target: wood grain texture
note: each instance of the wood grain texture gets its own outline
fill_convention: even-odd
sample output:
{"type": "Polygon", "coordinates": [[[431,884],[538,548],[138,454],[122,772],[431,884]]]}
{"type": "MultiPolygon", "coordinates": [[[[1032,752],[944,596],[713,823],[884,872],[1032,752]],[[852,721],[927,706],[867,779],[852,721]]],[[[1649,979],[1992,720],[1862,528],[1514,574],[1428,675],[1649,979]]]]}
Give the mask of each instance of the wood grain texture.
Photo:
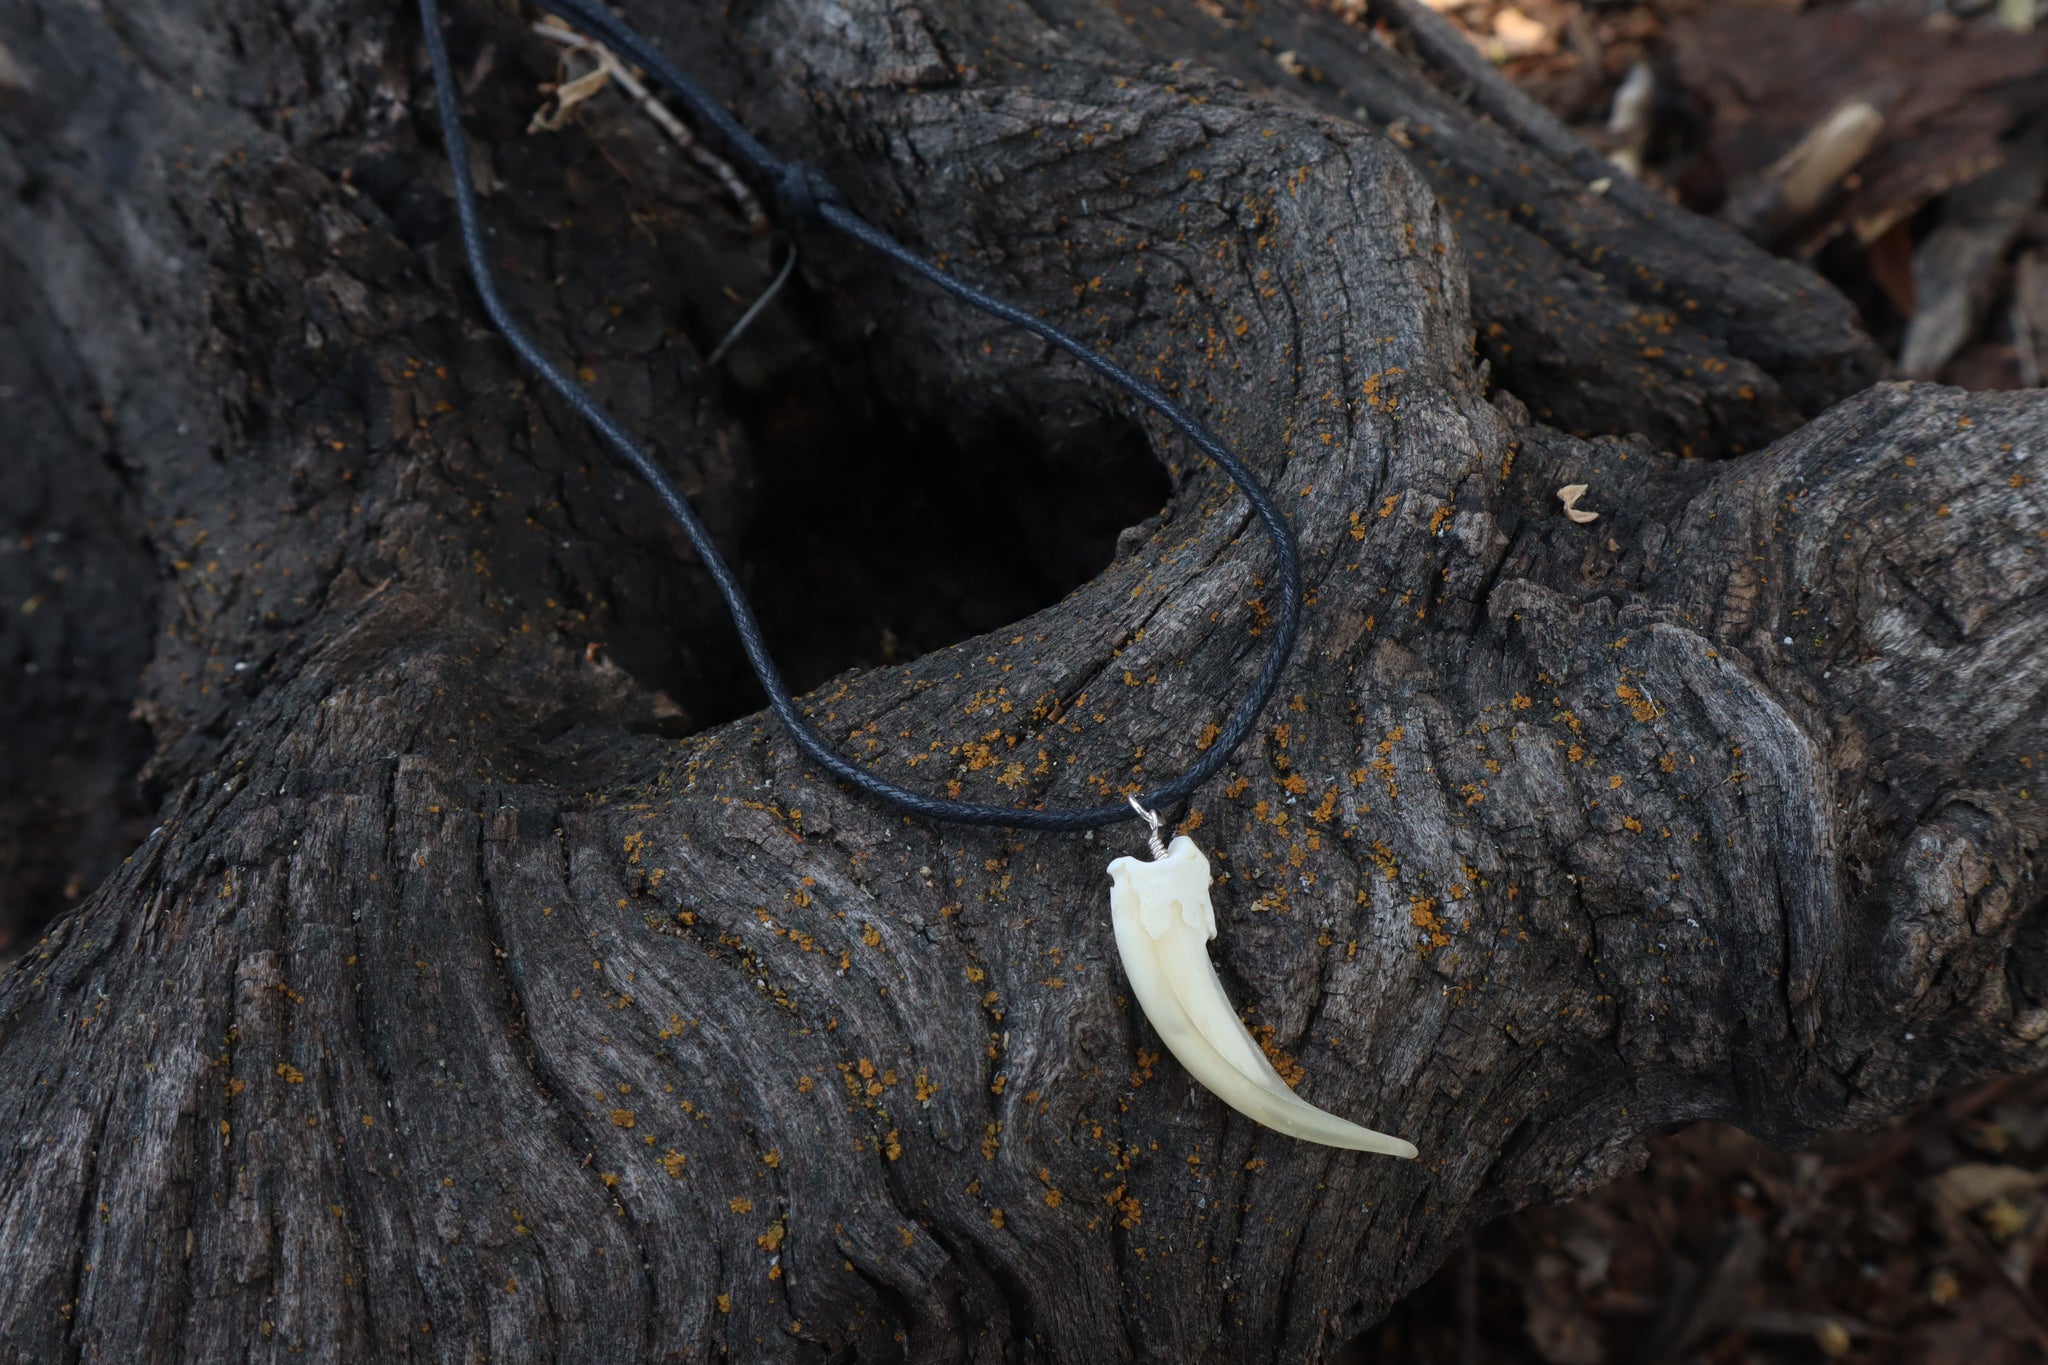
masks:
{"type": "MultiPolygon", "coordinates": [[[[1242,54],[1171,49],[1149,20],[1110,5],[770,4],[632,13],[781,150],[827,167],[865,213],[1165,383],[1251,459],[1292,510],[1313,595],[1299,658],[1263,732],[1179,820],[1214,861],[1225,981],[1314,1103],[1416,1141],[1414,1165],[1295,1144],[1243,1122],[1162,1060],[1114,965],[1103,866],[1139,836],[1031,837],[915,825],[818,780],[762,715],[705,726],[740,684],[699,569],[566,415],[520,376],[458,276],[416,34],[403,11],[231,4],[137,14],[45,7],[0,18],[0,38],[35,82],[0,111],[0,232],[134,476],[122,515],[156,560],[161,599],[141,690],[169,793],[156,832],[0,986],[0,1342],[10,1359],[1314,1360],[1371,1321],[1485,1217],[1609,1179],[1664,1125],[1716,1117],[1780,1142],[1892,1114],[1938,1088],[2048,1055],[2048,947],[2041,895],[2043,396],[1871,387],[1744,458],[1683,461],[1623,426],[1588,440],[1537,423],[1474,355],[1474,285],[1506,290],[1426,164],[1359,123],[1216,73],[1242,54]],[[1567,522],[1553,491],[1571,482],[1599,521],[1567,522]]],[[[904,662],[843,672],[806,699],[833,739],[890,777],[979,800],[1074,802],[1180,768],[1240,693],[1263,645],[1265,552],[1226,480],[1045,350],[808,236],[796,318],[837,375],[885,401],[916,439],[959,443],[1028,425],[1048,470],[1149,438],[1173,489],[1098,575],[1039,613],[904,662]]],[[[557,136],[524,132],[548,59],[509,8],[462,8],[451,33],[510,297],[672,466],[731,544],[774,513],[750,432],[700,358],[772,262],[697,169],[616,108],[557,136]]],[[[1702,323],[1695,338],[1774,378],[1790,426],[1850,334],[1778,363],[1702,323]]],[[[1615,372],[1668,423],[1721,411],[1667,376],[1615,372]]],[[[1751,250],[1695,223],[1682,249],[1740,276],[1751,250]]],[[[1821,282],[1777,266],[1778,278],[1847,318],[1821,282]]]]}

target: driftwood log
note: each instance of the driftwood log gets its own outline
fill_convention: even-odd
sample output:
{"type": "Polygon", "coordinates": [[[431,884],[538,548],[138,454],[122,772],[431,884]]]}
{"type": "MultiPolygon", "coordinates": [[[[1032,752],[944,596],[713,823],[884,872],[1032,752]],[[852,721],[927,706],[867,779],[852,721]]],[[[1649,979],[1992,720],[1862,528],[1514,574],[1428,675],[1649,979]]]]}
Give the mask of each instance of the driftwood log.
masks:
{"type": "MultiPolygon", "coordinates": [[[[1665,1126],[1720,1118],[1781,1144],[1894,1114],[1944,1085],[2048,1061],[2048,909],[2035,876],[2047,827],[2048,400],[1895,384],[1828,286],[1613,174],[1403,0],[1352,23],[1281,0],[1261,4],[812,0],[627,7],[778,151],[820,164],[876,222],[1165,383],[1249,457],[1292,507],[1313,588],[1305,639],[1281,699],[1229,775],[1173,817],[1213,851],[1232,993],[1314,1102],[1419,1143],[1414,1165],[1277,1139],[1187,1083],[1125,996],[1107,927],[1105,864],[1139,836],[1031,837],[912,824],[808,773],[760,703],[681,540],[485,326],[453,251],[445,166],[411,9],[363,0],[113,6],[31,0],[0,13],[0,403],[7,894],[52,900],[104,848],[117,865],[20,960],[0,991],[0,1339],[6,1359],[1314,1360],[1361,1330],[1484,1218],[1609,1179],[1665,1126]],[[122,845],[122,794],[141,756],[145,838],[122,845]],[[1566,520],[1555,490],[1578,482],[1597,522],[1566,520]]],[[[1263,642],[1266,551],[1225,480],[1067,361],[812,233],[795,284],[717,372],[703,357],[783,259],[713,173],[614,92],[530,131],[559,56],[508,3],[475,0],[450,16],[487,212],[514,305],[673,466],[746,573],[821,726],[882,774],[982,800],[1071,803],[1180,769],[1240,693],[1263,642]]]]}

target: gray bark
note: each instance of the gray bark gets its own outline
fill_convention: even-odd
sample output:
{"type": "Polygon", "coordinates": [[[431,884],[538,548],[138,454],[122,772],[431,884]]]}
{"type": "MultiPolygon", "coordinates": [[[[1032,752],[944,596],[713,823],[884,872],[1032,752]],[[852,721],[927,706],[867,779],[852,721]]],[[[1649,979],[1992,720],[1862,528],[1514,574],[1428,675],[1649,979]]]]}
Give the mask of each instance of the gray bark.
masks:
{"type": "MultiPolygon", "coordinates": [[[[872,218],[1164,382],[1251,459],[1292,510],[1313,592],[1299,657],[1264,730],[1179,819],[1212,852],[1229,986],[1316,1103],[1416,1141],[1414,1165],[1300,1145],[1242,1121],[1178,1073],[1125,995],[1107,927],[1105,865],[1137,836],[1033,837],[908,823],[812,774],[754,705],[699,568],[564,410],[537,394],[483,322],[452,253],[439,144],[409,9],[232,3],[204,11],[39,5],[0,18],[18,80],[0,95],[0,256],[40,419],[9,432],[66,512],[147,558],[87,555],[34,619],[72,640],[128,620],[159,826],[0,986],[0,1340],[9,1358],[1309,1360],[1362,1329],[1484,1218],[1609,1179],[1663,1126],[1720,1118],[1781,1143],[1893,1114],[1944,1085],[2048,1060],[2048,921],[2040,894],[2045,400],[1883,383],[1845,304],[1817,279],[1630,189],[1590,193],[1582,157],[1419,28],[1389,47],[1287,5],[1210,18],[1081,1],[1036,8],[856,1],[628,10],[781,151],[824,166],[872,218]],[[1255,77],[1262,38],[1305,55],[1324,78],[1255,77]],[[1573,482],[1599,521],[1565,521],[1553,491],[1573,482]]],[[[1240,693],[1264,644],[1266,552],[1227,481],[1071,365],[824,238],[804,236],[802,286],[718,379],[700,358],[778,262],[708,177],[620,103],[557,135],[525,132],[551,58],[510,8],[463,6],[451,32],[512,300],[676,470],[817,670],[843,666],[849,579],[936,585],[883,620],[915,657],[837,673],[807,703],[842,747],[898,781],[978,799],[1069,804],[1182,768],[1240,693]],[[866,422],[876,470],[833,466],[838,431],[789,432],[799,380],[866,422]],[[1164,506],[1107,547],[1096,506],[1144,497],[1148,449],[1172,479],[1164,506]],[[870,526],[885,483],[958,492],[870,526]],[[1074,592],[1011,620],[1017,566],[1074,592]],[[842,482],[824,501],[774,464],[794,449],[842,482]],[[985,556],[966,570],[903,557],[927,544],[985,556]]]]}

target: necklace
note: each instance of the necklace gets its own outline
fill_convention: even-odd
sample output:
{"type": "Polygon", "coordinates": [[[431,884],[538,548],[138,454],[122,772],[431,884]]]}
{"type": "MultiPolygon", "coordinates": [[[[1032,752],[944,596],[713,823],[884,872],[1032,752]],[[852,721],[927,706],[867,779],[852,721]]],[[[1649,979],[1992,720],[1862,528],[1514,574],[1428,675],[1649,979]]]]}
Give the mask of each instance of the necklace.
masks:
{"type": "Polygon", "coordinates": [[[949,823],[1074,833],[1140,817],[1150,826],[1151,861],[1122,856],[1110,864],[1112,917],[1123,966],[1141,1006],[1171,1052],[1195,1078],[1235,1108],[1274,1129],[1315,1142],[1414,1158],[1411,1144],[1343,1121],[1293,1096],[1232,1008],[1206,950],[1216,931],[1207,860],[1186,835],[1163,847],[1155,808],[1182,801],[1218,772],[1255,727],[1291,656],[1298,635],[1303,594],[1296,538],[1270,494],[1233,451],[1165,395],[1045,320],[957,279],[853,213],[832,181],[805,163],[780,161],[649,42],[593,0],[537,0],[538,4],[637,63],[772,194],[788,223],[829,226],[973,307],[1035,334],[1152,409],[1222,468],[1246,498],[1274,550],[1278,588],[1273,637],[1252,687],[1201,757],[1177,777],[1123,802],[1088,808],[1004,807],[939,798],[895,785],[845,759],[806,720],[774,664],[744,591],[685,497],[656,461],[524,332],[503,301],[488,259],[448,53],[440,29],[438,0],[418,0],[468,270],[487,314],[512,349],[644,482],[680,526],[713,580],[771,708],[805,755],[848,786],[907,813],[949,823]]]}

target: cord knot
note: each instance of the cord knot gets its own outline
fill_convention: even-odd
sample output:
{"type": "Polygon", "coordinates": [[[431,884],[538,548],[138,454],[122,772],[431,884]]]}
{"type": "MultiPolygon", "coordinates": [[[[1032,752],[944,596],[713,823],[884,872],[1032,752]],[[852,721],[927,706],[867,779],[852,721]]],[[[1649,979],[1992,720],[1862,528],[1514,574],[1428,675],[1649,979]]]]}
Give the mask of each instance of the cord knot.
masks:
{"type": "Polygon", "coordinates": [[[844,196],[835,184],[818,169],[804,162],[793,162],[784,166],[776,178],[774,192],[777,203],[787,222],[807,224],[818,220],[823,205],[845,203],[844,196]]]}

